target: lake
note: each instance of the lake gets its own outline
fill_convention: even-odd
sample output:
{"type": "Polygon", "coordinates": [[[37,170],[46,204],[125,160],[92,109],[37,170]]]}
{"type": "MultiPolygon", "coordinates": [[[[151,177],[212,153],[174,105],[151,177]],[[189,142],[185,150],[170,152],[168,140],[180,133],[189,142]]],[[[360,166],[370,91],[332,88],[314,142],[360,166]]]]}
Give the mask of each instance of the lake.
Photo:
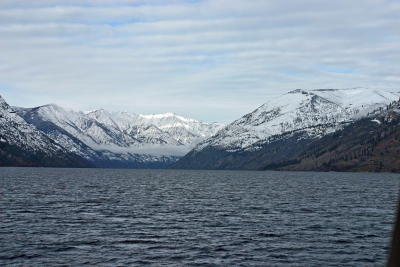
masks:
{"type": "Polygon", "coordinates": [[[380,266],[385,265],[395,215],[400,176],[391,174],[354,173],[280,172],[226,171],[140,170],[30,168],[0,168],[0,265],[11,265],[54,266],[61,265],[134,266],[147,264],[157,266],[219,266],[223,265],[268,266],[380,266]]]}

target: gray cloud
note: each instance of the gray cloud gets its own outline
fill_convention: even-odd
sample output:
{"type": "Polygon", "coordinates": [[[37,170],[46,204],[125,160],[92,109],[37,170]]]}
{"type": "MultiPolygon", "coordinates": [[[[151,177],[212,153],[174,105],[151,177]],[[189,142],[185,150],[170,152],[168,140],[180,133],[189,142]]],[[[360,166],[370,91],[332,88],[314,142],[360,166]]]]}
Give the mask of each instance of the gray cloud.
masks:
{"type": "Polygon", "coordinates": [[[294,88],[314,88],[375,87],[396,90],[400,87],[398,73],[400,58],[400,2],[385,0],[323,1],[312,0],[298,1],[241,1],[237,0],[183,1],[173,1],[83,0],[58,1],[52,0],[24,1],[19,0],[1,0],[0,5],[0,84],[1,92],[13,105],[30,106],[53,102],[77,109],[89,109],[98,107],[147,113],[171,111],[205,120],[218,120],[228,122],[253,109],[264,102],[270,97],[294,88]]]}

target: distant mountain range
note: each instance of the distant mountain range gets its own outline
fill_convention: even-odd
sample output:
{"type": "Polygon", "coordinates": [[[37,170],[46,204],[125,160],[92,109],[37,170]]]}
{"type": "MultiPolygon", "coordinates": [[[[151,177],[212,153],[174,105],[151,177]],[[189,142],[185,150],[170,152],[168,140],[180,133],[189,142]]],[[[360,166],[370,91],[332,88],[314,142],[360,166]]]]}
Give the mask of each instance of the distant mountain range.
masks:
{"type": "MultiPolygon", "coordinates": [[[[376,171],[380,170],[395,171],[399,168],[388,161],[397,162],[400,157],[399,153],[391,152],[392,160],[385,160],[387,166],[380,166],[380,154],[376,155],[372,148],[376,146],[384,146],[386,150],[398,151],[399,147],[394,148],[392,143],[385,145],[389,136],[387,130],[388,122],[381,118],[386,116],[383,110],[389,109],[394,119],[398,114],[397,109],[393,108],[400,95],[398,92],[392,93],[382,90],[371,90],[359,88],[352,89],[332,89],[302,90],[298,89],[271,100],[252,112],[244,116],[223,128],[213,136],[199,143],[191,152],[174,164],[171,168],[200,169],[250,169],[263,170],[268,169],[309,170],[334,170],[338,171],[357,170],[376,171]],[[361,153],[366,153],[374,158],[369,167],[361,166],[361,153]],[[336,149],[344,149],[348,152],[338,155],[336,149]],[[369,150],[362,152],[358,151],[363,144],[365,150],[368,145],[369,150]],[[346,164],[338,162],[341,157],[348,161],[346,164]],[[376,135],[384,132],[383,136],[380,140],[376,135]],[[375,140],[373,145],[364,144],[375,140]],[[365,130],[366,125],[371,126],[369,130],[365,130]],[[353,155],[347,155],[351,151],[353,155]],[[324,150],[330,149],[329,153],[324,150]],[[358,159],[354,159],[355,154],[358,159]]],[[[396,124],[396,120],[392,119],[389,123],[396,124]]],[[[390,124],[391,129],[396,127],[390,124]]]]}
{"type": "MultiPolygon", "coordinates": [[[[208,123],[182,117],[172,113],[149,115],[145,115],[123,112],[110,112],[103,110],[98,110],[90,112],[79,112],[68,110],[53,104],[32,108],[9,107],[2,98],[1,111],[8,116],[8,121],[19,128],[29,127],[30,131],[26,135],[33,140],[39,136],[48,140],[64,150],[94,167],[131,168],[163,168],[177,160],[189,151],[200,141],[214,134],[225,125],[217,123],[208,123]]],[[[0,134],[6,144],[10,143],[12,133],[7,125],[2,123],[3,130],[0,134]]],[[[13,141],[12,145],[23,148],[26,146],[26,142],[13,141]]],[[[43,144],[43,147],[35,149],[39,151],[48,152],[47,146],[43,144]]],[[[62,166],[81,166],[67,162],[63,165],[55,164],[62,166]]]]}
{"type": "Polygon", "coordinates": [[[308,90],[296,89],[269,101],[252,112],[225,126],[219,123],[208,123],[182,117],[172,113],[145,115],[123,112],[110,112],[101,109],[89,112],[80,112],[67,110],[56,105],[48,105],[32,108],[10,107],[0,96],[0,166],[47,166],[80,167],[145,168],[221,169],[274,170],[362,171],[375,171],[400,172],[400,92],[389,92],[385,90],[372,90],[361,88],[350,89],[326,89],[308,90]]]}

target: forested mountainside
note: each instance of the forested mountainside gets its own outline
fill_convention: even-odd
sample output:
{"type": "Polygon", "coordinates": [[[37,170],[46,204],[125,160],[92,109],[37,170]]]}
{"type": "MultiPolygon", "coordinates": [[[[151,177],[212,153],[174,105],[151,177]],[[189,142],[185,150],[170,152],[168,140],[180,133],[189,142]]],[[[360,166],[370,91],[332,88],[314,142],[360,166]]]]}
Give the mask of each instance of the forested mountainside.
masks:
{"type": "MultiPolygon", "coordinates": [[[[330,171],[356,171],[387,172],[400,172],[400,101],[391,103],[386,109],[381,109],[367,117],[359,120],[347,126],[342,130],[324,137],[311,144],[305,151],[292,160],[292,164],[284,164],[276,169],[285,170],[307,170],[330,171]]],[[[264,169],[276,168],[275,166],[271,166],[265,165],[264,169]]]]}
{"type": "MultiPolygon", "coordinates": [[[[270,101],[254,111],[244,116],[221,130],[214,136],[203,141],[184,157],[170,167],[172,168],[201,169],[279,169],[297,163],[316,142],[320,142],[364,119],[369,120],[371,113],[385,107],[399,98],[400,93],[391,93],[381,90],[371,90],[357,88],[353,89],[343,89],[295,90],[270,101]]],[[[379,123],[374,122],[374,127],[379,123]]]]}

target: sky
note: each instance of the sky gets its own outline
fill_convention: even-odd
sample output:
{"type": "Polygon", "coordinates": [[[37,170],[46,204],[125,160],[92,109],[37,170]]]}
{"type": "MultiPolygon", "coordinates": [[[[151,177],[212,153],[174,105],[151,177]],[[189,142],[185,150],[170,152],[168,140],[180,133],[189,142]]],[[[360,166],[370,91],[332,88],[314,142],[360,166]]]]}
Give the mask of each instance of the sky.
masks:
{"type": "Polygon", "coordinates": [[[395,91],[400,90],[400,0],[394,0],[216,0],[43,0],[0,0],[0,93],[11,105],[29,107],[52,103],[77,110],[90,110],[100,108],[117,111],[127,111],[146,114],[172,112],[185,116],[208,121],[230,122],[253,110],[273,97],[297,88],[311,89],[320,88],[345,88],[360,87],[385,89],[395,91]]]}

